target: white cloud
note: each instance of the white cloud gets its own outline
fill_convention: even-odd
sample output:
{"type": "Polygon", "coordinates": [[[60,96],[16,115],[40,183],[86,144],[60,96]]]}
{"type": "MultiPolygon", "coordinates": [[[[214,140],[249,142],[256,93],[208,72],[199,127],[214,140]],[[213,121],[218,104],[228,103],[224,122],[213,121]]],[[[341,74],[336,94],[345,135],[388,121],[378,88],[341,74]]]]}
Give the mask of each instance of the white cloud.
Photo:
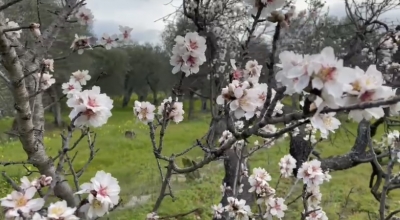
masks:
{"type": "MultiPolygon", "coordinates": [[[[159,43],[161,38],[160,34],[165,26],[165,23],[159,19],[172,13],[181,5],[182,0],[100,0],[87,0],[87,7],[91,9],[95,17],[95,21],[93,29],[96,35],[100,35],[105,32],[110,33],[118,33],[118,25],[129,26],[133,28],[132,36],[136,41],[144,42],[159,43]]],[[[327,3],[331,15],[335,15],[340,17],[345,16],[344,4],[343,0],[328,0],[327,3]]],[[[300,10],[306,8],[307,6],[304,0],[297,0],[296,6],[300,10]]],[[[394,18],[398,12],[398,10],[389,12],[383,17],[388,18],[394,18]]]]}
{"type": "Polygon", "coordinates": [[[87,7],[92,10],[95,17],[94,30],[98,36],[104,32],[110,32],[114,33],[118,32],[118,25],[128,26],[134,29],[132,33],[134,39],[141,41],[152,42],[158,42],[160,39],[160,34],[166,24],[161,20],[154,22],[157,20],[175,11],[175,6],[179,6],[180,0],[155,0],[87,0],[87,7]],[[171,4],[166,5],[167,3],[171,4]]]}

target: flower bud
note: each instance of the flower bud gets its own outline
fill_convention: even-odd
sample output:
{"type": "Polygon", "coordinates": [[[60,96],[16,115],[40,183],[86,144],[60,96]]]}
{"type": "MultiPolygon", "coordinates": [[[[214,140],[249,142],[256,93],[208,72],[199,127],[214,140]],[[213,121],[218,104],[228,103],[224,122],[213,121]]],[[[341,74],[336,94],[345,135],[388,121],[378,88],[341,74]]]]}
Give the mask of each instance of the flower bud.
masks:
{"type": "Polygon", "coordinates": [[[48,186],[50,185],[52,181],[52,177],[43,175],[39,178],[40,185],[43,186],[41,187],[48,186]]]}
{"type": "Polygon", "coordinates": [[[31,23],[30,25],[30,29],[33,35],[37,38],[39,38],[40,35],[41,37],[41,32],[39,28],[40,28],[40,24],[36,23],[31,23]]]}

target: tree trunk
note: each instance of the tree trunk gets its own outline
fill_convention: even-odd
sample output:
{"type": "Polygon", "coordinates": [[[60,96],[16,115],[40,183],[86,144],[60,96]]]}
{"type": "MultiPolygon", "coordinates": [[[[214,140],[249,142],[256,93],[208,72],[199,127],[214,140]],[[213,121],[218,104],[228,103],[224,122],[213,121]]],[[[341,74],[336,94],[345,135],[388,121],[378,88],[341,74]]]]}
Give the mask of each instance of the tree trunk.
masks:
{"type": "Polygon", "coordinates": [[[58,103],[54,105],[52,111],[53,109],[53,113],[54,123],[57,127],[62,127],[63,125],[61,110],[61,107],[59,103],[58,103]]]}
{"type": "MultiPolygon", "coordinates": [[[[66,200],[69,207],[76,207],[78,202],[71,187],[65,179],[64,175],[56,170],[52,159],[47,154],[43,142],[43,134],[42,130],[44,126],[44,112],[42,100],[42,94],[40,93],[33,99],[36,103],[32,106],[28,100],[30,99],[30,94],[33,94],[32,88],[34,88],[34,80],[25,77],[24,72],[24,68],[27,72],[36,72],[39,68],[39,60],[34,57],[42,57],[45,52],[41,51],[51,47],[52,41],[48,41],[50,36],[55,39],[58,33],[55,27],[61,26],[65,19],[70,13],[71,8],[65,8],[59,12],[60,18],[56,19],[42,35],[42,41],[35,45],[30,50],[25,51],[21,43],[11,38],[7,38],[4,33],[0,34],[0,50],[2,54],[2,63],[7,72],[11,82],[21,82],[11,88],[15,103],[14,105],[17,112],[16,119],[17,119],[19,138],[22,146],[28,157],[28,161],[43,175],[47,176],[51,176],[53,180],[57,180],[54,189],[54,194],[59,198],[66,200]],[[19,50],[23,56],[18,56],[16,50],[19,50]]],[[[4,19],[4,14],[0,12],[0,19],[4,19]]],[[[0,0],[0,5],[5,2],[0,0]]]]}
{"type": "Polygon", "coordinates": [[[190,91],[189,94],[189,105],[188,114],[188,118],[189,120],[193,118],[194,104],[194,92],[190,91]]]}
{"type": "Polygon", "coordinates": [[[153,99],[153,103],[156,107],[158,104],[157,94],[158,92],[157,87],[159,80],[158,78],[154,78],[154,76],[152,80],[151,81],[150,77],[153,76],[153,72],[151,72],[147,75],[146,80],[147,84],[150,89],[152,93],[153,99]]]}
{"type": "Polygon", "coordinates": [[[123,108],[127,107],[129,103],[133,92],[133,88],[131,86],[130,88],[126,88],[123,99],[122,106],[123,108]]]}
{"type": "Polygon", "coordinates": [[[52,111],[54,120],[54,124],[58,127],[62,127],[63,125],[61,110],[61,106],[60,102],[58,102],[59,97],[58,99],[57,89],[53,86],[50,89],[49,87],[50,98],[51,96],[51,101],[55,103],[52,107],[52,111]]]}
{"type": "Polygon", "coordinates": [[[212,119],[210,123],[210,127],[209,132],[207,136],[207,143],[212,146],[209,146],[212,148],[219,143],[217,143],[217,142],[220,137],[221,137],[223,132],[227,129],[225,118],[221,117],[223,118],[212,119]]]}
{"type": "Polygon", "coordinates": [[[201,110],[204,112],[208,111],[207,110],[207,104],[208,100],[204,98],[201,98],[202,105],[201,110]]]}
{"type": "Polygon", "coordinates": [[[153,105],[158,106],[158,102],[157,91],[154,89],[152,89],[153,103],[153,105]]]}
{"type": "Polygon", "coordinates": [[[140,93],[138,98],[140,102],[146,101],[146,99],[147,95],[141,94],[140,93]]]}
{"type": "MultiPolygon", "coordinates": [[[[225,173],[224,178],[222,184],[228,186],[232,189],[234,185],[237,167],[239,165],[239,159],[234,149],[228,149],[224,154],[225,157],[224,162],[224,167],[225,173]]],[[[240,176],[237,176],[237,182],[236,187],[240,187],[241,184],[243,184],[243,191],[235,197],[240,200],[242,199],[246,201],[246,205],[251,205],[255,202],[255,198],[253,194],[248,192],[251,187],[247,177],[243,176],[240,182],[240,176]]],[[[224,194],[220,202],[224,206],[228,205],[227,198],[233,196],[232,190],[225,190],[224,194]]],[[[246,161],[246,166],[248,170],[251,170],[248,163],[246,161]]],[[[230,220],[224,216],[223,216],[222,217],[223,220],[230,220]]],[[[215,218],[212,220],[216,220],[215,218]]],[[[246,153],[246,148],[245,151],[246,153]]]]}

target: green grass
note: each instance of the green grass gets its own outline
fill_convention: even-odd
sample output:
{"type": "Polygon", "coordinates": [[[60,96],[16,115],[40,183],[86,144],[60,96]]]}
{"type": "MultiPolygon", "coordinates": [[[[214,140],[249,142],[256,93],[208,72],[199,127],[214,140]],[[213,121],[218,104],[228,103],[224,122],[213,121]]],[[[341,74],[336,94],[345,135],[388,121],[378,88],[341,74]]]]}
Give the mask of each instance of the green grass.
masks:
{"type": "MultiPolygon", "coordinates": [[[[113,110],[113,115],[105,126],[94,130],[97,134],[96,147],[100,150],[79,183],[87,182],[99,169],[109,172],[119,180],[122,190],[121,195],[125,203],[134,195],[141,195],[159,193],[160,179],[156,162],[153,155],[147,127],[134,119],[131,108],[123,109],[117,107],[113,110]],[[125,138],[124,134],[128,129],[136,132],[136,138],[132,140],[125,138]]],[[[333,172],[331,182],[322,184],[323,198],[323,207],[330,219],[339,217],[337,213],[342,213],[346,219],[359,220],[368,219],[368,212],[377,213],[378,204],[370,193],[368,186],[370,171],[370,164],[365,164],[346,171],[333,172]],[[346,208],[342,208],[351,189],[354,191],[349,197],[346,208]]],[[[221,169],[215,169],[216,164],[210,164],[201,170],[209,176],[199,182],[183,183],[172,183],[176,198],[174,202],[168,196],[164,201],[159,211],[160,216],[176,214],[200,207],[204,210],[201,214],[201,219],[211,219],[210,205],[220,202],[220,188],[223,175],[221,169]]],[[[202,137],[208,128],[209,118],[198,113],[194,120],[181,123],[177,125],[171,124],[165,137],[163,154],[168,156],[183,151],[193,144],[196,139],[202,137]]],[[[270,149],[258,152],[250,159],[251,167],[263,167],[269,171],[273,177],[272,185],[274,186],[279,175],[278,164],[280,158],[288,152],[288,142],[283,140],[270,149]]],[[[341,154],[348,152],[354,142],[354,136],[345,132],[345,129],[341,129],[332,137],[333,141],[325,141],[317,146],[323,157],[341,154]]],[[[131,209],[116,211],[111,214],[110,219],[121,220],[141,220],[150,211],[155,200],[156,196],[147,204],[131,209]]],[[[18,141],[9,141],[0,145],[0,161],[20,161],[27,158],[18,141]]],[[[46,149],[49,155],[55,156],[60,148],[61,141],[59,135],[60,131],[55,130],[47,133],[45,139],[46,149]]],[[[78,154],[74,163],[75,169],[79,169],[87,162],[89,150],[86,142],[81,142],[77,148],[78,154]]],[[[0,167],[1,171],[5,170],[13,178],[18,179],[27,172],[24,168],[17,166],[0,167]]],[[[291,205],[284,219],[298,219],[301,208],[301,202],[299,201],[291,205]]],[[[294,181],[290,179],[282,179],[278,188],[278,196],[284,197],[294,181]]],[[[0,120],[0,132],[6,131],[10,127],[11,119],[0,120]]],[[[0,196],[2,197],[11,190],[2,179],[0,185],[0,196]]],[[[194,158],[202,156],[201,151],[197,149],[189,152],[189,157],[194,158]]],[[[344,127],[356,134],[356,124],[344,123],[344,127]]],[[[388,197],[392,201],[397,201],[400,193],[393,193],[388,197]]],[[[296,190],[288,200],[289,201],[297,197],[300,192],[296,190]]],[[[377,139],[383,134],[383,128],[381,128],[376,136],[377,139]]],[[[181,219],[194,219],[193,215],[181,219]]],[[[74,139],[79,136],[79,132],[75,132],[74,139]]],[[[196,104],[196,110],[200,106],[196,104]]]]}

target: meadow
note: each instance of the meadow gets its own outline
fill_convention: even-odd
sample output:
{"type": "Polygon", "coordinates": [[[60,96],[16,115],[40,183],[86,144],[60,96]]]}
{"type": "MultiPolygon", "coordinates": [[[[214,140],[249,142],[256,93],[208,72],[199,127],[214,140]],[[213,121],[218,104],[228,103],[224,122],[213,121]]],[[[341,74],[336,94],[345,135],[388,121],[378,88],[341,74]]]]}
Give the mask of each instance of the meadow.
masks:
{"type": "MultiPolygon", "coordinates": [[[[123,109],[116,106],[113,110],[113,115],[105,126],[93,130],[97,135],[96,148],[100,149],[91,164],[81,178],[80,183],[87,182],[99,169],[109,172],[119,180],[122,189],[121,196],[123,200],[123,204],[120,209],[110,214],[109,219],[118,220],[142,220],[150,212],[158,194],[161,184],[160,177],[150,142],[147,126],[137,121],[134,117],[131,106],[123,109]],[[146,203],[134,206],[128,204],[133,196],[145,196],[152,195],[146,203]],[[134,139],[125,138],[125,131],[134,131],[136,135],[134,139]]],[[[378,212],[378,203],[373,197],[369,190],[368,185],[370,173],[370,164],[365,164],[346,171],[333,172],[331,181],[323,184],[322,189],[323,197],[322,201],[324,209],[330,219],[338,219],[340,214],[342,219],[364,220],[378,212]]],[[[223,172],[220,162],[214,162],[203,168],[200,172],[207,175],[197,181],[181,181],[179,176],[173,177],[172,186],[176,198],[173,202],[169,196],[165,198],[159,212],[159,216],[168,216],[185,212],[198,208],[201,219],[211,219],[211,204],[218,204],[221,197],[220,186],[222,182],[223,172]]],[[[170,155],[185,150],[206,133],[210,120],[208,115],[200,112],[200,105],[196,105],[196,114],[193,120],[186,120],[178,125],[170,124],[165,139],[164,155],[170,155]]],[[[283,155],[288,154],[288,140],[282,140],[271,148],[261,150],[250,159],[251,168],[262,167],[271,173],[273,179],[271,185],[275,186],[279,176],[278,162],[283,155]]],[[[342,128],[333,135],[331,140],[320,143],[317,147],[323,158],[348,152],[354,142],[354,135],[356,135],[356,124],[344,122],[342,128]]],[[[3,140],[0,146],[0,162],[25,160],[26,156],[22,149],[21,144],[17,141],[3,140]]],[[[56,156],[61,147],[60,130],[46,131],[45,144],[49,156],[56,156]]],[[[78,151],[73,167],[78,170],[87,162],[89,153],[87,142],[83,140],[71,155],[78,151]]],[[[8,175],[17,180],[27,173],[26,169],[18,165],[13,166],[0,167],[0,171],[6,171],[8,175]]],[[[301,200],[291,203],[284,219],[299,219],[301,208],[301,200]]],[[[294,182],[294,179],[281,179],[277,191],[278,197],[284,197],[294,182]]],[[[0,183],[0,197],[4,197],[12,189],[1,178],[0,183]]],[[[11,125],[11,119],[2,119],[0,123],[0,133],[7,131],[11,125]]],[[[392,202],[392,209],[399,205],[400,193],[390,193],[389,198],[392,202]]],[[[189,153],[188,157],[195,160],[203,154],[198,148],[189,153]]],[[[300,195],[300,184],[296,188],[286,203],[290,202],[300,195]]],[[[382,136],[383,128],[381,126],[375,138],[382,136]]],[[[195,215],[189,215],[179,219],[195,219],[195,215]]],[[[78,130],[72,138],[77,139],[80,135],[78,130]]],[[[117,100],[115,105],[120,106],[117,100]]],[[[178,163],[183,164],[178,159],[178,163]]]]}

